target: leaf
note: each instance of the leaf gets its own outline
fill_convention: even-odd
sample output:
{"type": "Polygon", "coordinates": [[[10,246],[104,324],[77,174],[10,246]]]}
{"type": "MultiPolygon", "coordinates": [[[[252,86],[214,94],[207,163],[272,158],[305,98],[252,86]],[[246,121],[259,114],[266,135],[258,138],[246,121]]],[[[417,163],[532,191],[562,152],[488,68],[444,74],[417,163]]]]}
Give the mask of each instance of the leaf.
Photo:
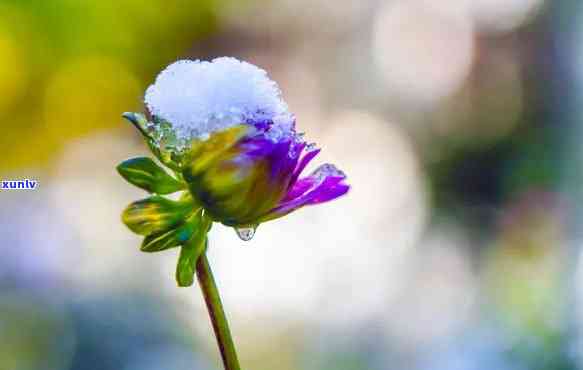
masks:
{"type": "Polygon", "coordinates": [[[195,232],[201,227],[201,216],[200,218],[201,211],[195,213],[183,224],[170,230],[160,233],[146,236],[140,248],[143,252],[157,252],[176,247],[184,244],[190,240],[195,232]]]}
{"type": "Polygon", "coordinates": [[[131,112],[126,112],[121,115],[134,125],[144,137],[148,146],[153,154],[166,166],[176,171],[180,171],[180,167],[178,163],[173,157],[173,153],[160,148],[158,141],[154,137],[157,131],[152,128],[155,125],[149,121],[143,114],[131,112]]]}
{"type": "Polygon", "coordinates": [[[206,234],[203,240],[197,240],[197,244],[187,246],[183,246],[181,250],[177,267],[176,278],[179,287],[187,287],[192,285],[194,281],[194,276],[196,267],[196,263],[198,259],[202,254],[206,248],[207,243],[206,234]]]}
{"type": "Polygon", "coordinates": [[[191,214],[198,209],[195,205],[191,198],[179,201],[175,201],[156,195],[148,198],[137,201],[129,205],[122,213],[122,220],[127,227],[134,232],[141,235],[149,235],[161,233],[169,230],[180,224],[191,214]]]}
{"type": "Polygon", "coordinates": [[[122,177],[132,184],[151,193],[164,194],[170,194],[184,189],[185,185],[168,174],[150,158],[144,157],[130,158],[117,166],[118,171],[122,177]]]}
{"type": "Polygon", "coordinates": [[[176,279],[179,287],[187,287],[192,285],[194,281],[194,276],[198,259],[205,251],[207,247],[207,234],[211,224],[211,220],[203,216],[201,227],[185,245],[181,249],[176,272],[176,279]]]}
{"type": "Polygon", "coordinates": [[[126,119],[130,122],[141,132],[143,136],[147,138],[151,138],[151,137],[148,131],[148,120],[143,114],[131,112],[123,112],[122,117],[126,119]]]}

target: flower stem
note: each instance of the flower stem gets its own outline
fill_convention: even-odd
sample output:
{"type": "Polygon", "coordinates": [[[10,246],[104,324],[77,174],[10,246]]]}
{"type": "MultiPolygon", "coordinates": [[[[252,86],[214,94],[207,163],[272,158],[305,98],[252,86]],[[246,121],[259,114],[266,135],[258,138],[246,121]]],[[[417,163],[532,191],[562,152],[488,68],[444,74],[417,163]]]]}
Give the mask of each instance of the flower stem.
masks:
{"type": "Polygon", "coordinates": [[[240,366],[238,360],[235,347],[232,338],[226,317],[223,308],[217,287],[214,280],[212,272],[205,253],[203,253],[198,260],[196,266],[196,272],[200,287],[202,291],[213,327],[225,370],[240,370],[240,366]]]}

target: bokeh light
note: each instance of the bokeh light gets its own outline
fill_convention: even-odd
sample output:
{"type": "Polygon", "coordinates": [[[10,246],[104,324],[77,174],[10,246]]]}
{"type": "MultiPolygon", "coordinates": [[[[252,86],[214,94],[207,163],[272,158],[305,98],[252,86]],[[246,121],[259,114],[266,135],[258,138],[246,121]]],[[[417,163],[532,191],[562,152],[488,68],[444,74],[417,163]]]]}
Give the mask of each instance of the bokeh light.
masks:
{"type": "Polygon", "coordinates": [[[425,6],[424,1],[393,1],[386,3],[376,17],[374,32],[374,57],[389,89],[395,96],[411,100],[417,104],[432,103],[455,92],[463,83],[471,68],[474,54],[474,35],[471,21],[462,14],[451,12],[439,12],[435,8],[425,6]]]}
{"type": "Polygon", "coordinates": [[[479,28],[489,32],[506,32],[515,29],[534,17],[544,4],[544,0],[474,0],[469,2],[471,12],[479,28]]]}
{"type": "Polygon", "coordinates": [[[93,129],[103,126],[104,121],[111,125],[119,121],[119,114],[128,104],[139,106],[138,98],[141,94],[139,82],[125,66],[117,61],[101,57],[80,59],[64,65],[49,82],[46,92],[44,106],[46,125],[49,137],[57,135],[63,131],[71,133],[84,134],[93,129]],[[50,131],[55,129],[55,133],[50,131]],[[99,76],[98,80],[95,76],[99,76]]]}
{"type": "Polygon", "coordinates": [[[0,59],[4,61],[0,70],[0,112],[7,111],[20,99],[25,92],[27,87],[27,61],[25,57],[24,52],[19,46],[14,39],[11,38],[8,32],[0,28],[0,59]]]}

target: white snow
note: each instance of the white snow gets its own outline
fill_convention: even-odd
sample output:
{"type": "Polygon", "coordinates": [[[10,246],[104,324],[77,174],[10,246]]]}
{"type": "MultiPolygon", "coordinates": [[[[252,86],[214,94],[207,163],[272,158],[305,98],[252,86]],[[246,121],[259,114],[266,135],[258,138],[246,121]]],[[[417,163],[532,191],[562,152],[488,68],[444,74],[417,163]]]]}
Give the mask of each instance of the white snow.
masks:
{"type": "Polygon", "coordinates": [[[195,60],[180,60],[170,65],[157,76],[155,83],[148,87],[145,96],[145,102],[150,113],[169,122],[178,139],[189,140],[194,138],[203,139],[208,138],[211,133],[243,123],[270,120],[274,123],[267,135],[275,141],[293,132],[293,115],[289,113],[287,105],[281,98],[281,92],[277,84],[268,77],[266,71],[254,65],[229,57],[221,57],[210,62],[195,60]]]}

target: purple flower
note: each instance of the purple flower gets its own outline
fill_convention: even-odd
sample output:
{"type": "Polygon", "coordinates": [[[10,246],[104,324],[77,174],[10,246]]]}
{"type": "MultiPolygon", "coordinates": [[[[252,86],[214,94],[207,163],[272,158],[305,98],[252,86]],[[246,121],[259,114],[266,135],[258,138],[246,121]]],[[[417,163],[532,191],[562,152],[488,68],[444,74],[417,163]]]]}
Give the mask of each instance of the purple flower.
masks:
{"type": "Polygon", "coordinates": [[[133,230],[153,240],[157,234],[172,235],[174,242],[167,244],[143,247],[157,250],[171,244],[183,242],[195,228],[182,221],[201,211],[206,219],[236,228],[241,239],[250,239],[258,224],[281,217],[304,206],[318,204],[332,200],[344,194],[349,190],[344,173],[331,164],[324,164],[308,175],[303,175],[305,168],[321,151],[312,144],[308,144],[296,130],[295,118],[288,110],[277,84],[268,78],[265,71],[253,65],[231,58],[218,58],[211,62],[191,61],[179,61],[168,66],[147,90],[145,100],[151,120],[135,113],[123,114],[142,132],[151,150],[173,173],[172,177],[148,159],[140,158],[125,162],[117,168],[128,181],[154,194],[164,194],[189,189],[176,206],[164,198],[157,196],[132,204],[124,213],[124,221],[133,230]]]}
{"type": "Polygon", "coordinates": [[[304,206],[317,204],[332,200],[344,194],[349,190],[344,173],[331,164],[324,164],[307,176],[301,177],[302,173],[308,164],[320,151],[300,140],[296,134],[285,136],[275,140],[269,137],[269,129],[259,130],[252,126],[239,126],[213,134],[210,139],[194,146],[190,159],[183,165],[183,175],[193,196],[198,199],[205,210],[213,219],[226,225],[242,228],[251,227],[263,222],[281,217],[304,206]],[[206,160],[207,155],[213,159],[206,160]]]}

